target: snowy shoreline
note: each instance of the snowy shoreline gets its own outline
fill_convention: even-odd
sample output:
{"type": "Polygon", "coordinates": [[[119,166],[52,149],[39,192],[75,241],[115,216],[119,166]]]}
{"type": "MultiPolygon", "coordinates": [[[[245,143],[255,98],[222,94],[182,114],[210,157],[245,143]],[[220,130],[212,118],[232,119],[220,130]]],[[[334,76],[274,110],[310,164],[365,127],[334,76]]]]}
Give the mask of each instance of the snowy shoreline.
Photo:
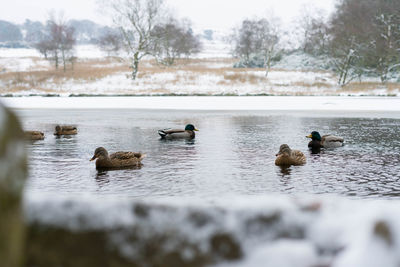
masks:
{"type": "Polygon", "coordinates": [[[305,96],[176,96],[162,97],[159,96],[155,97],[16,97],[0,97],[0,101],[10,108],[17,109],[136,109],[181,110],[224,110],[275,111],[282,110],[293,111],[298,110],[311,111],[315,110],[324,111],[400,111],[400,97],[327,97],[313,96],[309,97],[305,96]]]}
{"type": "Polygon", "coordinates": [[[355,80],[347,85],[342,87],[337,84],[338,78],[335,73],[320,67],[318,63],[312,63],[307,55],[295,53],[289,55],[271,69],[267,78],[263,68],[233,68],[237,60],[231,57],[220,44],[212,44],[207,51],[215,51],[193,58],[179,61],[172,67],[166,68],[149,59],[144,59],[141,63],[138,79],[132,81],[128,60],[124,58],[105,57],[96,46],[77,46],[78,58],[74,65],[74,69],[64,72],[55,70],[51,63],[38,55],[38,52],[33,49],[18,50],[14,49],[0,49],[0,97],[9,96],[21,97],[26,96],[152,96],[372,96],[395,96],[400,97],[400,81],[394,78],[383,85],[377,77],[364,77],[360,80],[355,80]]]}

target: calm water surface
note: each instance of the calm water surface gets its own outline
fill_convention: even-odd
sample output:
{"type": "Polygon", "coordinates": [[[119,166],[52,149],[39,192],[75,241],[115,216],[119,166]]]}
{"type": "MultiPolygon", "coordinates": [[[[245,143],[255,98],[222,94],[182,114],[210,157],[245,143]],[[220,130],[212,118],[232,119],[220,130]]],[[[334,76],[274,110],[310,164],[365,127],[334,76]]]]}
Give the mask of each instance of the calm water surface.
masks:
{"type": "Polygon", "coordinates": [[[215,198],[226,195],[263,195],[271,193],[328,193],[365,198],[370,197],[396,198],[400,196],[400,114],[391,114],[388,119],[386,114],[363,114],[295,112],[242,112],[113,110],[34,110],[17,110],[26,130],[41,130],[45,132],[46,139],[28,144],[30,160],[30,177],[26,191],[35,193],[46,192],[60,194],[79,194],[112,195],[136,198],[179,197],[193,197],[215,198]],[[103,145],[110,153],[118,151],[141,151],[147,154],[142,168],[98,172],[93,162],[88,162],[96,148],[103,145]],[[312,155],[307,149],[308,139],[304,137],[313,130],[319,130],[321,134],[331,133],[345,138],[346,146],[337,149],[324,151],[320,154],[312,155]],[[307,155],[307,165],[283,169],[274,165],[275,155],[282,143],[288,143],[293,148],[302,150],[307,155]],[[200,130],[193,141],[164,141],[159,139],[157,129],[171,127],[182,127],[191,122],[200,130]],[[65,138],[57,138],[52,135],[55,124],[73,124],[78,126],[78,135],[65,138]]]}

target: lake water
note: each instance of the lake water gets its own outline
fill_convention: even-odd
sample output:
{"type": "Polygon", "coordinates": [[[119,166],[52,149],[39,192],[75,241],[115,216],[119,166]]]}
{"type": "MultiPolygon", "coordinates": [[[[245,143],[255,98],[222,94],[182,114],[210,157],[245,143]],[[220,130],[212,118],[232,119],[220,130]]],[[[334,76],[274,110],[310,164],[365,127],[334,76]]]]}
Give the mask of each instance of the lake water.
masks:
{"type": "Polygon", "coordinates": [[[87,193],[100,196],[105,195],[128,197],[134,199],[172,197],[191,197],[213,199],[227,196],[244,196],[267,195],[271,193],[295,194],[299,193],[334,194],[359,198],[396,198],[400,196],[400,116],[399,112],[385,113],[373,112],[367,115],[363,113],[296,111],[181,111],[117,109],[98,110],[94,109],[19,109],[18,113],[26,130],[40,130],[45,132],[45,140],[28,143],[30,174],[26,189],[28,193],[52,193],[69,195],[87,193]],[[89,162],[95,149],[101,145],[111,153],[118,151],[141,151],[147,154],[140,169],[119,170],[98,172],[93,162],[89,162]],[[346,146],[312,155],[307,148],[308,139],[304,137],[316,129],[322,134],[331,134],[343,136],[346,146]],[[307,164],[283,169],[274,165],[275,155],[282,143],[287,143],[291,148],[303,151],[307,157],[307,164]],[[200,130],[193,141],[161,141],[156,130],[169,127],[180,128],[190,122],[200,130]],[[73,124],[78,126],[78,135],[57,139],[53,134],[55,124],[73,124]]]}

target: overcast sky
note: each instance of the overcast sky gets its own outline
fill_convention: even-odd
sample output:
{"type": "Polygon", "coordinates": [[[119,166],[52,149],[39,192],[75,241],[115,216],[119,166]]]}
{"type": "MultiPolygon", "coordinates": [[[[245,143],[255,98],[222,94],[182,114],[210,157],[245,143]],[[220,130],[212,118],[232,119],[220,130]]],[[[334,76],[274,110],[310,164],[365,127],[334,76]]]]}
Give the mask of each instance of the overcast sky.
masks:
{"type": "MultiPolygon", "coordinates": [[[[254,16],[264,16],[272,11],[277,16],[281,17],[284,22],[289,22],[301,13],[305,4],[326,10],[328,13],[333,10],[335,0],[165,0],[168,6],[172,8],[180,18],[187,17],[193,22],[193,26],[197,28],[225,29],[229,29],[235,26],[244,18],[248,18],[254,16]]],[[[97,0],[0,0],[0,20],[5,20],[17,23],[21,23],[26,19],[45,21],[51,8],[57,11],[63,10],[66,18],[71,19],[89,19],[101,24],[110,24],[110,20],[105,18],[98,11],[97,0]]]]}

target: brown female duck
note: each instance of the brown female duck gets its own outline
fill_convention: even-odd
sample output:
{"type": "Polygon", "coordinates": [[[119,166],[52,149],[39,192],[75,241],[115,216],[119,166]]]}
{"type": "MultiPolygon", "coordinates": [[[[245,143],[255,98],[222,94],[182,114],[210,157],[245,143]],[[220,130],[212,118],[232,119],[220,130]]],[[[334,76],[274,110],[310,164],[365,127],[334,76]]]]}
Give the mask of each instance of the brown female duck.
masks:
{"type": "Polygon", "coordinates": [[[25,139],[28,140],[43,140],[44,138],[44,133],[39,131],[24,131],[25,139]]]}
{"type": "Polygon", "coordinates": [[[142,153],[138,152],[117,152],[109,155],[106,149],[102,147],[99,147],[95,149],[94,156],[89,160],[92,161],[96,159],[96,168],[101,169],[117,169],[133,167],[141,167],[141,161],[146,155],[142,153]]]}
{"type": "Polygon", "coordinates": [[[301,151],[297,150],[293,150],[286,144],[282,144],[279,151],[276,155],[277,157],[275,161],[275,165],[280,166],[301,165],[305,164],[306,162],[306,158],[304,154],[301,151]]]}
{"type": "Polygon", "coordinates": [[[55,135],[59,136],[62,135],[76,135],[77,133],[77,127],[73,126],[63,126],[57,125],[55,128],[54,136],[55,135]]]}

